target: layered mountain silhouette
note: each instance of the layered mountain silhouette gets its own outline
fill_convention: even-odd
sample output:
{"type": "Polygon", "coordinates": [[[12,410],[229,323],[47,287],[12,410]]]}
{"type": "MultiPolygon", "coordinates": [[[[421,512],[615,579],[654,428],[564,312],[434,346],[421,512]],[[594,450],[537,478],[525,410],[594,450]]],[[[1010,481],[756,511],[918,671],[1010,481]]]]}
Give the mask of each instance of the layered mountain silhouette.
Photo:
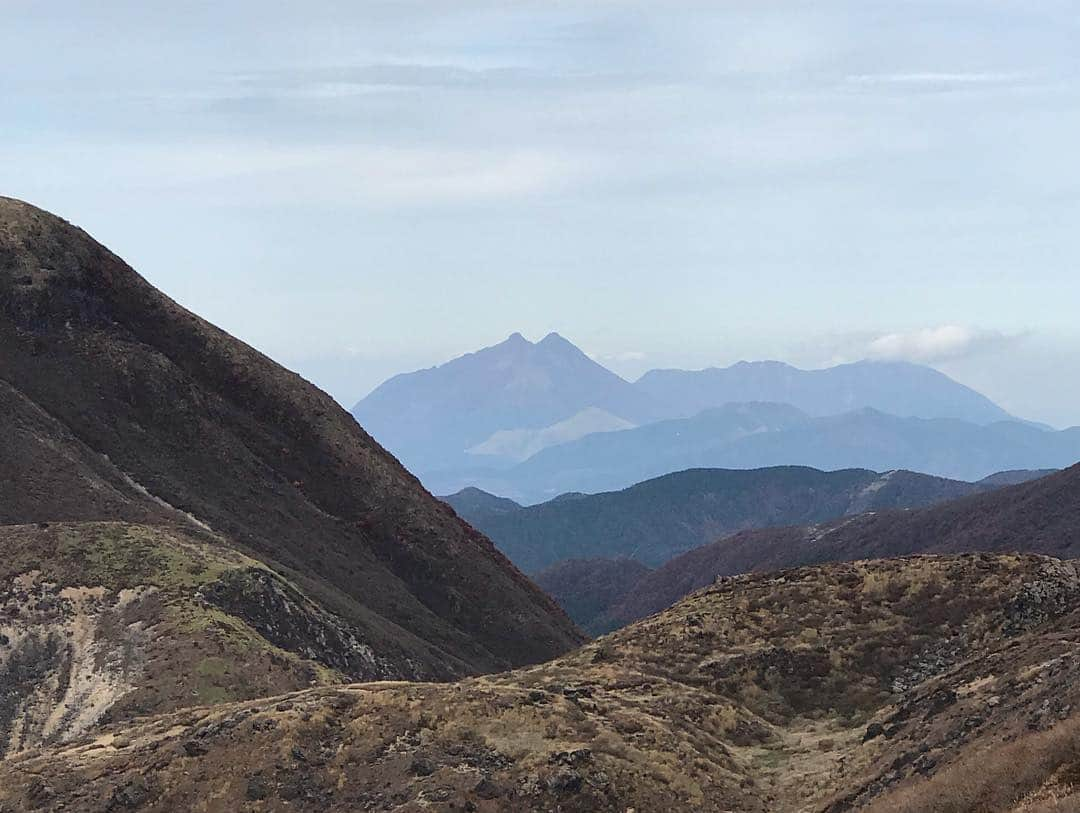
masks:
{"type": "Polygon", "coordinates": [[[468,487],[454,494],[440,499],[451,505],[460,516],[472,523],[474,518],[479,518],[490,515],[498,515],[515,512],[522,510],[524,506],[512,500],[494,495],[474,487],[468,487]]]}
{"type": "Polygon", "coordinates": [[[1080,465],[1063,472],[921,510],[872,512],[824,523],[743,532],[679,555],[633,585],[622,600],[616,603],[606,619],[593,623],[600,628],[619,626],[657,612],[718,577],[747,572],[774,570],[801,564],[930,553],[1025,550],[1071,559],[1080,557],[1080,465]]]}
{"type": "Polygon", "coordinates": [[[0,516],[5,564],[0,602],[23,608],[3,630],[0,684],[12,688],[0,698],[0,751],[14,730],[37,731],[39,740],[67,736],[104,716],[167,710],[194,697],[209,703],[349,678],[447,678],[545,660],[581,642],[581,635],[552,601],[519,573],[488,541],[432,496],[325,393],[174,303],[82,231],[54,216],[15,200],[0,199],[0,516]],[[91,635],[84,644],[63,645],[65,628],[91,635]],[[49,727],[63,713],[66,728],[49,727]],[[78,687],[103,686],[99,696],[78,687]]]}
{"type": "Polygon", "coordinates": [[[538,573],[565,559],[632,559],[653,568],[688,550],[742,530],[819,522],[869,511],[921,507],[986,490],[994,486],[944,479],[902,470],[883,474],[863,469],[828,471],[792,466],[749,470],[693,469],[662,476],[619,491],[554,500],[534,506],[513,508],[517,505],[472,488],[444,498],[465,519],[489,536],[504,553],[527,573],[538,573]]]}
{"type": "Polygon", "coordinates": [[[450,493],[469,484],[526,503],[542,502],[566,490],[593,493],[625,488],[644,479],[690,468],[756,468],[797,464],[820,469],[863,468],[878,470],[906,469],[969,482],[1009,469],[1059,469],[1080,460],[1080,427],[1056,432],[1013,420],[983,425],[952,419],[903,418],[870,409],[815,419],[788,405],[754,403],[726,405],[689,418],[658,422],[627,431],[596,434],[543,450],[520,464],[501,471],[432,477],[436,492],[450,493]]]}
{"type": "Polygon", "coordinates": [[[646,478],[694,466],[754,467],[792,463],[822,467],[909,468],[969,480],[1003,469],[1058,467],[1074,459],[1075,438],[1036,435],[1042,427],[1025,424],[1030,436],[1006,436],[1000,425],[1019,422],[986,397],[930,368],[901,362],[860,362],[819,370],[801,370],[779,362],[755,362],[698,371],[655,370],[631,384],[606,369],[556,333],[534,344],[516,333],[502,343],[430,369],[393,377],[355,406],[352,413],[435,492],[450,493],[471,485],[525,502],[540,502],[567,491],[591,492],[621,488],[646,478]],[[743,436],[796,428],[804,427],[793,435],[747,442],[747,447],[724,459],[718,450],[743,436]],[[866,443],[842,444],[850,432],[871,434],[866,443]],[[960,433],[964,437],[934,453],[943,436],[960,433]],[[1055,454],[1060,445],[1071,443],[1068,452],[1055,454]],[[888,424],[883,415],[905,420],[888,424]]]}

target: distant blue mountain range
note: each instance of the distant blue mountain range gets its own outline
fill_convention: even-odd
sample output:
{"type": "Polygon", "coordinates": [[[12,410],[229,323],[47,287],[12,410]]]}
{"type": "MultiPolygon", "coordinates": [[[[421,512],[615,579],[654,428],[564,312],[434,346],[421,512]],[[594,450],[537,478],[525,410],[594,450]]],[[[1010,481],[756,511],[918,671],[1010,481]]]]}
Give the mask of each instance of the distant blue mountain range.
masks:
{"type": "Polygon", "coordinates": [[[1018,420],[983,395],[931,368],[907,363],[863,362],[807,371],[778,362],[743,363],[698,371],[655,370],[631,384],[605,368],[554,332],[535,344],[516,333],[501,343],[426,370],[395,376],[353,407],[356,419],[438,494],[473,486],[527,503],[544,501],[566,491],[594,492],[622,488],[648,478],[692,467],[754,468],[777,465],[802,465],[821,468],[907,469],[970,481],[1006,469],[1061,468],[1080,460],[1080,430],[1054,431],[1018,420]]]}

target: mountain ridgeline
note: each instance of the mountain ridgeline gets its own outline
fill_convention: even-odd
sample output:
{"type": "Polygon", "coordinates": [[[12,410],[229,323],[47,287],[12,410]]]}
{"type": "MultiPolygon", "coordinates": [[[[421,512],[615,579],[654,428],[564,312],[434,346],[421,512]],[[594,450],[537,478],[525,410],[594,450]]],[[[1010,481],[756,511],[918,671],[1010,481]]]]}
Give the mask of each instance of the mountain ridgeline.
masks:
{"type": "Polygon", "coordinates": [[[947,418],[983,425],[1012,419],[1008,413],[984,396],[931,368],[908,363],[853,363],[820,370],[801,370],[779,362],[742,362],[727,368],[712,368],[699,371],[654,370],[645,374],[635,385],[671,414],[689,416],[724,403],[758,401],[790,404],[811,417],[822,417],[868,408],[902,417],[947,418]]]}
{"type": "Polygon", "coordinates": [[[775,570],[804,564],[933,553],[964,553],[974,551],[1029,551],[1069,559],[1080,558],[1080,465],[1056,473],[998,489],[995,481],[1003,478],[990,478],[991,490],[921,510],[872,512],[824,523],[746,531],[705,545],[674,558],[636,582],[602,618],[591,621],[594,628],[609,629],[627,624],[666,608],[684,596],[723,577],[740,573],[775,570]]]}
{"type": "Polygon", "coordinates": [[[40,730],[43,740],[68,735],[104,716],[169,710],[192,692],[152,691],[201,674],[207,684],[196,697],[225,700],[344,679],[401,678],[447,679],[548,659],[583,640],[567,617],[484,538],[433,496],[325,393],[171,301],[84,232],[56,217],[19,201],[0,199],[0,441],[3,445],[0,502],[5,569],[0,575],[0,605],[24,606],[23,615],[5,616],[0,674],[13,689],[0,700],[0,738],[56,716],[48,700],[66,703],[73,728],[40,730]],[[63,631],[32,619],[49,619],[50,607],[74,630],[99,628],[82,649],[60,646],[63,631]],[[116,652],[135,654],[115,661],[97,650],[109,637],[116,652]],[[115,687],[98,696],[78,688],[88,681],[115,687]],[[261,656],[276,666],[259,668],[261,656]]]}
{"type": "Polygon", "coordinates": [[[690,468],[722,468],[745,469],[797,465],[827,470],[858,468],[877,470],[908,469],[951,479],[973,481],[1007,469],[1059,469],[1080,461],[1080,427],[1057,432],[1014,421],[981,425],[953,419],[902,418],[872,409],[814,419],[785,404],[739,403],[707,410],[691,418],[656,422],[630,430],[592,434],[578,440],[544,449],[518,465],[496,471],[470,471],[465,477],[444,473],[430,475],[436,492],[453,490],[440,487],[471,485],[527,503],[543,502],[564,491],[592,493],[622,489],[649,478],[690,468]]]}
{"type": "Polygon", "coordinates": [[[652,479],[622,490],[555,500],[533,506],[513,508],[517,504],[471,489],[444,498],[460,515],[491,538],[507,556],[526,572],[533,575],[565,559],[630,558],[653,568],[677,555],[742,530],[823,522],[869,511],[922,507],[987,490],[995,486],[944,479],[902,470],[882,474],[861,468],[827,472],[805,467],[790,466],[750,470],[692,469],[652,479]]]}

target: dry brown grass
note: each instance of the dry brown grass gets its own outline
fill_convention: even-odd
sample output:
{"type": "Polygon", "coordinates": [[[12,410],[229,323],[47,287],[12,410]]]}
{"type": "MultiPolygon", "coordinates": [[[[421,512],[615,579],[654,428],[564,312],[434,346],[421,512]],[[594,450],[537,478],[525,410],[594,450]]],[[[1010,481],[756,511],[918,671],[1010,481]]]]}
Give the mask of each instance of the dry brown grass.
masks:
{"type": "Polygon", "coordinates": [[[1047,731],[1030,734],[1012,742],[986,748],[970,754],[930,778],[883,796],[867,807],[868,813],[998,813],[1077,810],[1077,796],[1073,793],[1080,781],[1080,717],[1074,717],[1047,731]]]}
{"type": "Polygon", "coordinates": [[[34,777],[46,777],[57,801],[87,803],[67,810],[105,810],[118,784],[145,780],[160,809],[188,809],[212,789],[224,809],[243,809],[250,781],[282,810],[297,799],[316,800],[328,811],[384,808],[495,811],[561,810],[565,813],[642,810],[793,813],[831,809],[891,811],[1025,813],[1068,810],[1080,759],[1080,721],[1066,718],[1080,703],[1080,616],[1068,612],[1080,599],[1080,581],[1073,567],[1038,557],[977,555],[853,563],[731,579],[693,595],[670,610],[546,664],[455,684],[370,684],[203,710],[125,725],[123,735],[139,749],[93,749],[90,742],[0,765],[0,803],[21,810],[38,791],[34,777]],[[872,603],[863,592],[867,583],[880,586],[882,600],[872,603]],[[1016,605],[1032,589],[1051,601],[1016,605]],[[1031,734],[1032,725],[1057,727],[1046,734],[1031,734]],[[207,754],[188,756],[190,741],[207,754]],[[890,688],[898,674],[909,688],[890,688]],[[882,730],[866,738],[871,722],[882,730]]]}

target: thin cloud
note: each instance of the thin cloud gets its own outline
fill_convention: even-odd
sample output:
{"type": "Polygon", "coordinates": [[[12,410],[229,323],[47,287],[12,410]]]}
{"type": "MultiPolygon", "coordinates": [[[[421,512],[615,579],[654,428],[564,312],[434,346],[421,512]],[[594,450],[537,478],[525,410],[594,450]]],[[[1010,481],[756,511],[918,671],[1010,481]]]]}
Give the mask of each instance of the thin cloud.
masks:
{"type": "Polygon", "coordinates": [[[907,332],[897,332],[880,335],[870,341],[865,348],[864,357],[872,360],[905,361],[921,363],[936,363],[963,358],[995,350],[1022,337],[1009,335],[997,331],[983,330],[957,325],[943,325],[907,332]]]}
{"type": "Polygon", "coordinates": [[[1003,72],[917,71],[913,72],[856,74],[845,76],[844,87],[855,90],[906,93],[934,93],[1026,88],[1038,80],[1035,74],[1024,72],[1003,72]]]}
{"type": "Polygon", "coordinates": [[[575,92],[638,88],[651,85],[664,85],[671,81],[670,77],[645,74],[629,69],[597,72],[585,71],[566,71],[508,64],[500,66],[478,68],[467,65],[415,63],[402,62],[313,68],[298,68],[240,73],[228,77],[216,90],[221,99],[268,99],[323,100],[381,93],[438,93],[458,91],[503,93],[507,92],[558,91],[575,92]]]}
{"type": "Polygon", "coordinates": [[[607,353],[587,353],[587,355],[595,361],[603,363],[607,362],[620,363],[642,361],[647,358],[648,354],[642,351],[633,350],[607,353]]]}
{"type": "MultiPolygon", "coordinates": [[[[252,146],[239,143],[205,143],[178,148],[105,145],[92,150],[98,166],[118,189],[166,188],[173,194],[184,191],[214,194],[216,200],[237,203],[284,201],[324,204],[390,206],[423,206],[495,202],[559,194],[592,178],[598,170],[583,159],[553,150],[525,149],[450,149],[361,145],[308,148],[300,146],[252,146]]],[[[70,166],[71,172],[87,152],[55,149],[49,153],[58,174],[70,166]]]]}
{"type": "Polygon", "coordinates": [[[910,72],[900,73],[860,74],[847,77],[849,82],[868,84],[976,84],[1013,82],[1027,78],[1029,74],[1019,73],[987,72],[910,72]]]}

